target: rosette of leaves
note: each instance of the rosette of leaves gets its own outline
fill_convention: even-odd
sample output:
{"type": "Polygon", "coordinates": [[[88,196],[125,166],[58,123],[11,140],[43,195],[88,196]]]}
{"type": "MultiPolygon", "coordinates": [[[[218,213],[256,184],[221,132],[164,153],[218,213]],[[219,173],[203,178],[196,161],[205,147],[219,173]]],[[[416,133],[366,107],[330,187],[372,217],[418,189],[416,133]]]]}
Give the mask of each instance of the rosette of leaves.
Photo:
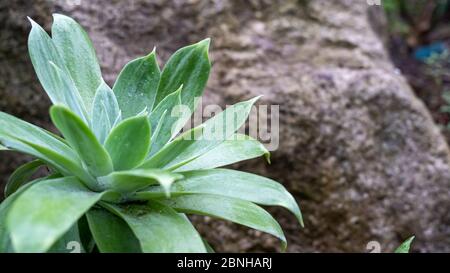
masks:
{"type": "Polygon", "coordinates": [[[21,166],[11,175],[5,190],[6,198],[0,205],[0,252],[68,252],[68,242],[80,242],[80,251],[87,252],[206,252],[212,250],[187,218],[189,214],[203,215],[231,221],[278,237],[286,246],[286,239],[278,223],[261,206],[281,206],[291,211],[302,225],[302,217],[297,203],[280,183],[254,174],[219,168],[233,163],[269,154],[262,144],[247,136],[235,133],[244,123],[256,98],[233,105],[195,128],[179,134],[180,129],[196,106],[195,98],[201,96],[209,75],[210,63],[208,56],[209,39],[180,49],[172,55],[161,71],[157,63],[155,49],[148,55],[130,62],[122,69],[112,89],[103,81],[93,46],[85,31],[71,18],[56,13],[50,36],[36,23],[30,19],[32,26],[28,42],[30,56],[38,78],[53,104],[50,110],[50,117],[62,137],[0,111],[0,149],[16,151],[33,156],[35,160],[21,166]],[[50,175],[32,180],[33,175],[40,167],[47,167],[50,175]],[[182,105],[189,110],[174,114],[182,105]]]}

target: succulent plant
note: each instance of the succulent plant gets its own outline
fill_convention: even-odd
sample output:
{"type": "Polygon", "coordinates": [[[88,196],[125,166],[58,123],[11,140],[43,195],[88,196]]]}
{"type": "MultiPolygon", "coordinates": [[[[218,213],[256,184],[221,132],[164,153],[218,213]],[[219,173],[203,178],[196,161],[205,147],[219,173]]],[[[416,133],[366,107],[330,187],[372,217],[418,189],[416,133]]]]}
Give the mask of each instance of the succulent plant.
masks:
{"type": "Polygon", "coordinates": [[[186,106],[191,114],[196,108],[196,98],[201,96],[210,72],[210,63],[208,55],[209,39],[180,49],[171,56],[161,72],[157,62],[155,49],[148,55],[130,62],[122,69],[112,89],[103,79],[93,46],[86,33],[79,24],[67,16],[55,14],[50,37],[43,28],[30,19],[32,26],[28,42],[30,56],[37,75],[52,103],[50,117],[62,137],[0,111],[0,149],[21,152],[36,159],[21,166],[11,175],[5,190],[6,199],[0,204],[0,252],[68,252],[67,242],[80,242],[80,251],[87,252],[205,252],[212,250],[198,233],[186,215],[191,214],[205,215],[231,221],[278,237],[286,246],[286,239],[280,226],[265,209],[259,206],[281,206],[291,211],[303,225],[301,212],[294,198],[282,185],[270,179],[244,172],[219,168],[233,163],[270,154],[258,140],[236,133],[245,122],[257,98],[235,104],[193,129],[179,133],[189,115],[173,115],[175,107],[186,106]],[[32,179],[39,168],[48,168],[48,176],[32,179]]]}

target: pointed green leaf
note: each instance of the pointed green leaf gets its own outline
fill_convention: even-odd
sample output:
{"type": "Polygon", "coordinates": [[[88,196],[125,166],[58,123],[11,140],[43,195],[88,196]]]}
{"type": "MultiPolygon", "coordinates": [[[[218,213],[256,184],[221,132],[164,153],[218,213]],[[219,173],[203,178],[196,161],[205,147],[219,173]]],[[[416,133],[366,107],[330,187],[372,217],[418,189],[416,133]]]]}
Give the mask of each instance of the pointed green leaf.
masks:
{"type": "Polygon", "coordinates": [[[91,126],[92,130],[96,136],[100,143],[104,143],[111,130],[121,119],[121,114],[118,103],[114,94],[110,87],[103,81],[102,82],[96,92],[93,104],[92,115],[92,121],[91,126]]]}
{"type": "Polygon", "coordinates": [[[137,190],[145,188],[151,185],[160,185],[165,193],[168,193],[173,182],[183,178],[182,174],[173,173],[158,169],[135,169],[133,170],[115,172],[103,177],[99,177],[98,180],[102,188],[106,189],[110,189],[114,190],[118,192],[128,193],[133,192],[137,190]]]}
{"type": "Polygon", "coordinates": [[[157,148],[158,145],[156,143],[160,133],[162,134],[162,130],[161,130],[166,116],[168,115],[168,111],[167,110],[163,112],[159,121],[155,129],[153,130],[152,128],[152,135],[151,139],[150,150],[147,156],[147,158],[148,158],[152,157],[155,153],[159,151],[160,149],[157,148]]]}
{"type": "Polygon", "coordinates": [[[125,119],[113,129],[105,142],[105,147],[109,154],[112,160],[114,168],[116,171],[132,169],[142,163],[145,159],[148,153],[150,146],[151,131],[149,122],[147,116],[139,116],[125,119]]]}
{"type": "Polygon", "coordinates": [[[197,252],[207,252],[201,238],[198,233],[189,221],[184,217],[172,209],[157,202],[150,202],[142,205],[138,204],[126,205],[114,205],[101,202],[102,206],[124,219],[128,224],[140,242],[141,248],[144,253],[161,253],[174,252],[178,253],[197,252]]]}
{"type": "Polygon", "coordinates": [[[173,54],[167,62],[161,74],[161,78],[159,83],[154,106],[159,104],[168,95],[176,90],[182,85],[184,86],[184,91],[181,96],[182,104],[188,106],[194,113],[195,105],[195,99],[201,97],[209,76],[210,68],[211,67],[208,54],[210,39],[206,39],[196,44],[182,48],[173,54]]]}
{"type": "Polygon", "coordinates": [[[90,114],[96,90],[102,81],[100,67],[98,63],[94,48],[87,34],[79,24],[69,17],[59,14],[54,14],[54,22],[52,28],[52,39],[64,63],[80,94],[86,109],[90,114]]]}
{"type": "Polygon", "coordinates": [[[88,223],[98,248],[101,253],[141,253],[139,242],[127,224],[124,220],[102,208],[92,208],[87,214],[88,223]]]}
{"type": "Polygon", "coordinates": [[[64,72],[68,72],[63,60],[59,54],[57,49],[49,35],[45,32],[46,31],[29,17],[32,27],[28,40],[28,44],[29,54],[36,73],[41,84],[53,103],[64,103],[64,97],[63,93],[66,90],[60,90],[55,83],[56,76],[50,64],[53,63],[58,67],[64,70],[64,72]]]}
{"type": "Polygon", "coordinates": [[[55,168],[61,173],[67,175],[75,175],[84,181],[88,182],[94,179],[81,167],[81,162],[78,156],[64,141],[47,131],[0,111],[0,142],[8,148],[34,156],[42,160],[55,168]]]}
{"type": "Polygon", "coordinates": [[[50,112],[51,119],[55,125],[60,131],[71,146],[80,156],[87,167],[94,176],[101,176],[106,175],[113,171],[111,159],[106,151],[98,141],[93,133],[85,123],[72,112],[68,109],[62,106],[52,106],[50,112]]]}
{"type": "Polygon", "coordinates": [[[257,97],[250,100],[238,103],[229,107],[224,111],[216,115],[201,125],[202,130],[200,134],[196,134],[194,138],[185,139],[184,134],[178,137],[167,145],[143,164],[142,168],[161,168],[170,170],[174,170],[194,160],[213,149],[231,137],[245,122],[253,105],[259,97],[257,97]]]}
{"type": "MultiPolygon", "coordinates": [[[[166,146],[153,156],[145,161],[140,167],[142,169],[153,169],[157,168],[162,169],[169,169],[165,166],[167,166],[179,156],[181,152],[188,149],[189,147],[197,144],[197,139],[200,138],[201,134],[203,130],[203,127],[197,127],[186,132],[181,135],[168,144],[166,146]]],[[[186,157],[177,165],[169,165],[174,169],[189,162],[196,158],[195,156],[192,158],[186,157]]]]}
{"type": "Polygon", "coordinates": [[[243,125],[247,119],[253,106],[260,97],[259,96],[249,100],[237,103],[225,109],[223,112],[219,113],[205,122],[204,125],[203,139],[213,141],[217,141],[221,143],[229,138],[243,125]]]}
{"type": "Polygon", "coordinates": [[[15,192],[23,185],[27,183],[31,177],[39,168],[45,164],[45,163],[39,160],[35,160],[24,164],[15,170],[9,178],[6,185],[5,190],[5,197],[9,196],[15,192]]]}
{"type": "Polygon", "coordinates": [[[409,238],[398,247],[395,251],[395,253],[409,253],[410,249],[412,243],[415,238],[415,236],[412,236],[409,238]]]}
{"type": "Polygon", "coordinates": [[[204,154],[192,161],[175,170],[178,171],[184,171],[206,169],[212,169],[251,159],[265,155],[268,160],[270,158],[270,154],[263,144],[256,140],[248,136],[239,134],[234,134],[230,138],[219,145],[215,148],[204,154]]]}
{"type": "MultiPolygon", "coordinates": [[[[292,212],[297,218],[300,224],[303,226],[302,216],[299,208],[293,196],[279,183],[267,178],[249,173],[225,169],[217,169],[213,170],[203,170],[182,172],[184,179],[178,181],[172,185],[170,192],[170,196],[176,196],[196,194],[212,194],[235,198],[248,201],[262,205],[271,206],[280,206],[285,208],[292,212]]],[[[157,198],[163,198],[167,195],[162,187],[151,187],[145,191],[135,193],[133,197],[138,200],[157,198]]]]}
{"type": "Polygon", "coordinates": [[[43,180],[46,178],[42,178],[31,182],[25,185],[19,189],[14,193],[0,203],[0,253],[9,253],[14,252],[11,242],[10,237],[10,233],[7,227],[6,222],[6,218],[9,211],[14,203],[18,197],[35,183],[43,180]]]}
{"type": "Polygon", "coordinates": [[[182,86],[177,91],[165,97],[163,101],[155,108],[149,116],[150,124],[151,122],[152,131],[156,131],[159,124],[161,126],[158,131],[158,134],[152,137],[151,149],[150,154],[154,154],[162,148],[171,138],[173,134],[173,127],[176,123],[179,117],[173,115],[172,112],[176,107],[181,105],[181,100],[182,86]]]}
{"type": "MultiPolygon", "coordinates": [[[[42,146],[55,150],[55,152],[67,157],[77,157],[70,147],[55,137],[47,131],[36,126],[19,119],[6,113],[0,112],[0,138],[14,138],[20,140],[24,139],[42,146]]],[[[8,145],[4,143],[2,139],[3,145],[8,146],[8,145]]]]}
{"type": "Polygon", "coordinates": [[[0,144],[0,151],[4,151],[9,149],[4,146],[0,144]]]}
{"type": "Polygon", "coordinates": [[[88,189],[75,177],[63,177],[63,178],[41,181],[35,184],[18,197],[12,206],[7,218],[7,226],[10,231],[12,244],[17,252],[45,252],[63,235],[67,232],[88,209],[101,199],[102,193],[93,192],[88,189]]]}
{"type": "Polygon", "coordinates": [[[6,143],[15,150],[23,152],[34,156],[45,162],[48,165],[56,170],[60,173],[64,175],[69,176],[73,175],[79,178],[90,187],[95,188],[96,184],[95,180],[82,166],[81,160],[80,162],[77,155],[75,158],[69,158],[62,156],[53,150],[48,148],[23,139],[19,140],[12,138],[6,143]]]}
{"type": "Polygon", "coordinates": [[[37,75],[44,89],[48,95],[51,101],[55,104],[59,103],[65,105],[71,109],[83,119],[86,120],[87,116],[85,107],[82,102],[79,92],[70,76],[69,72],[66,67],[62,58],[52,40],[46,32],[36,23],[33,20],[29,19],[32,25],[32,29],[29,36],[28,44],[30,56],[37,75]]]}
{"type": "Polygon", "coordinates": [[[146,108],[151,112],[156,95],[156,91],[160,77],[160,70],[157,63],[155,49],[148,56],[142,57],[132,61],[126,65],[120,73],[113,89],[116,96],[122,112],[123,118],[133,117],[146,108]]]}
{"type": "Polygon", "coordinates": [[[53,167],[60,172],[64,174],[69,175],[71,170],[77,173],[80,171],[82,172],[81,166],[81,162],[76,162],[69,158],[65,157],[50,149],[46,147],[28,141],[24,139],[19,139],[9,135],[4,134],[0,136],[5,145],[7,145],[12,150],[21,152],[35,157],[45,162],[49,165],[53,167]]]}
{"type": "Polygon", "coordinates": [[[61,91],[61,101],[55,102],[54,103],[58,103],[62,104],[66,106],[79,116],[85,123],[89,123],[89,117],[86,110],[81,97],[72,80],[68,74],[54,63],[50,61],[50,67],[54,74],[53,82],[56,88],[61,91]]]}
{"type": "Polygon", "coordinates": [[[272,235],[280,239],[283,244],[283,251],[286,247],[286,239],[280,226],[269,213],[257,205],[247,201],[218,195],[202,194],[184,195],[167,199],[162,199],[161,202],[171,207],[180,212],[191,214],[196,214],[209,216],[234,222],[272,235]]]}

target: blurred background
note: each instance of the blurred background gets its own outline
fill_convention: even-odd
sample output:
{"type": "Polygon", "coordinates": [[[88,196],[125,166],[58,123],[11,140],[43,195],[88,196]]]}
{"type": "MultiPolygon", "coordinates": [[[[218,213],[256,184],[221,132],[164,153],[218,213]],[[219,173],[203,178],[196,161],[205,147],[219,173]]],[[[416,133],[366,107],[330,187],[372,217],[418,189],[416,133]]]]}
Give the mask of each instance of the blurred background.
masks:
{"type": "Polygon", "coordinates": [[[424,1],[386,0],[383,3],[387,18],[389,38],[388,48],[393,61],[406,77],[416,93],[426,104],[432,113],[435,120],[439,125],[445,126],[449,123],[448,108],[450,89],[450,57],[449,53],[450,37],[450,0],[424,1]]]}
{"type": "MultiPolygon", "coordinates": [[[[280,105],[280,146],[272,155],[272,165],[267,165],[262,158],[232,167],[268,176],[281,182],[294,194],[304,213],[306,227],[301,229],[292,215],[280,209],[270,209],[286,231],[289,252],[368,252],[367,244],[372,241],[379,243],[382,252],[390,252],[410,235],[417,235],[412,250],[416,252],[450,252],[450,161],[448,145],[450,115],[450,0],[386,0],[377,5],[376,1],[354,0],[128,0],[12,0],[0,2],[0,110],[14,115],[53,131],[48,115],[49,101],[38,82],[28,57],[27,37],[31,27],[25,16],[31,17],[50,31],[53,12],[63,13],[76,19],[87,31],[94,42],[105,79],[112,85],[119,71],[130,60],[147,54],[156,46],[161,66],[176,49],[208,37],[213,40],[210,50],[213,67],[205,94],[204,104],[216,103],[222,106],[263,94],[262,104],[280,105]]],[[[195,224],[217,251],[248,252],[279,252],[279,243],[272,237],[232,224],[207,218],[195,218],[195,224]]],[[[9,152],[2,152],[0,156],[0,186],[4,184],[13,170],[28,158],[9,152]]]]}

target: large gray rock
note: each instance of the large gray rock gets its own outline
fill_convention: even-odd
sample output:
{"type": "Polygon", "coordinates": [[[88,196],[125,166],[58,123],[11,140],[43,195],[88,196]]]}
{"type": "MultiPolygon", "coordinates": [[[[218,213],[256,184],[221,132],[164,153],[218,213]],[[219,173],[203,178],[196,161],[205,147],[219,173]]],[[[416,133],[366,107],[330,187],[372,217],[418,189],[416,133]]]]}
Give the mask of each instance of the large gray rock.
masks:
{"type": "MultiPolygon", "coordinates": [[[[174,49],[212,36],[212,74],[206,92],[206,103],[228,104],[263,94],[262,104],[280,104],[280,148],[273,152],[272,165],[268,166],[260,159],[238,167],[272,177],[285,184],[301,204],[305,219],[306,229],[300,229],[294,218],[283,210],[271,209],[287,233],[290,251],[341,251],[364,252],[369,241],[378,241],[383,251],[390,251],[404,239],[412,234],[418,236],[413,249],[417,251],[450,251],[450,180],[449,153],[446,143],[423,105],[413,94],[401,75],[391,64],[381,42],[369,23],[368,8],[374,8],[359,0],[247,1],[118,1],[94,0],[75,5],[77,1],[57,1],[44,9],[18,9],[21,15],[31,12],[40,16],[37,21],[48,23],[51,11],[59,11],[74,17],[87,28],[99,53],[105,78],[111,83],[124,64],[131,59],[148,53],[155,45],[163,63],[174,49]]],[[[219,251],[276,251],[279,244],[271,237],[225,222],[196,218],[199,228],[219,251]]],[[[22,71],[30,71],[29,63],[18,55],[11,57],[10,69],[16,74],[0,74],[2,80],[16,81],[14,91],[9,85],[0,87],[2,102],[5,96],[24,107],[27,102],[18,91],[23,90],[37,98],[34,111],[38,111],[40,120],[46,121],[47,100],[42,104],[42,93],[36,94],[35,82],[27,80],[35,76],[22,75],[22,71]]],[[[24,17],[9,14],[14,35],[25,35],[24,17]]],[[[14,44],[6,44],[6,52],[24,52],[25,36],[20,36],[14,44]]],[[[1,109],[26,116],[8,101],[1,109]]],[[[1,163],[9,162],[9,154],[1,163]]]]}

